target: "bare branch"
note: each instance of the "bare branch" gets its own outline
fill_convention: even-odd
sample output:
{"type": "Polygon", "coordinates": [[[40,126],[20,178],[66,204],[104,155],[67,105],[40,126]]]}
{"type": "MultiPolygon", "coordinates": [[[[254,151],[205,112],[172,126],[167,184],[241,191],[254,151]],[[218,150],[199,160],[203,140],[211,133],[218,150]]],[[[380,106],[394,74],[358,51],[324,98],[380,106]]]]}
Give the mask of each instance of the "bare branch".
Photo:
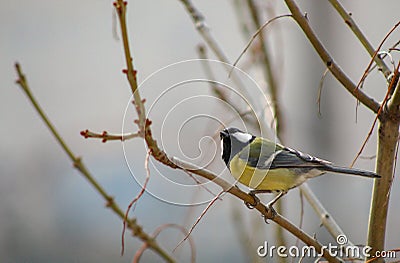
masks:
{"type": "MultiPolygon", "coordinates": [[[[392,97],[387,103],[387,107],[383,107],[383,112],[380,117],[379,131],[378,136],[378,145],[376,163],[376,172],[381,176],[381,180],[375,180],[373,190],[370,213],[368,232],[368,246],[372,247],[371,256],[377,251],[382,251],[385,247],[385,240],[387,219],[390,196],[394,175],[394,171],[398,147],[400,118],[400,97],[400,91],[398,78],[400,74],[398,71],[400,64],[399,62],[393,77],[386,96],[393,93],[392,97]]],[[[379,259],[378,262],[384,262],[384,259],[379,259]]]]}
{"type": "Polygon", "coordinates": [[[354,97],[371,110],[377,114],[380,104],[373,99],[360,90],[357,89],[357,87],[343,71],[333,59],[328,52],[316,35],[310,26],[306,17],[302,13],[297,5],[294,0],[285,0],[286,4],[290,10],[295,20],[301,28],[318,54],[322,60],[327,66],[333,75],[354,97]]]}
{"type": "Polygon", "coordinates": [[[102,139],[103,144],[104,143],[108,141],[113,141],[117,140],[119,141],[123,141],[142,136],[137,131],[136,133],[122,134],[111,134],[106,131],[101,132],[103,133],[98,133],[92,132],[86,129],[86,130],[80,132],[80,133],[85,139],[88,138],[98,138],[102,139]]]}
{"type": "Polygon", "coordinates": [[[352,18],[352,14],[347,12],[341,4],[336,0],[329,0],[332,6],[333,6],[343,19],[344,21],[349,27],[353,32],[370,55],[370,56],[374,58],[375,63],[379,66],[379,68],[383,73],[386,79],[390,76],[391,72],[390,70],[381,57],[377,56],[375,56],[375,50],[373,47],[352,18]]]}

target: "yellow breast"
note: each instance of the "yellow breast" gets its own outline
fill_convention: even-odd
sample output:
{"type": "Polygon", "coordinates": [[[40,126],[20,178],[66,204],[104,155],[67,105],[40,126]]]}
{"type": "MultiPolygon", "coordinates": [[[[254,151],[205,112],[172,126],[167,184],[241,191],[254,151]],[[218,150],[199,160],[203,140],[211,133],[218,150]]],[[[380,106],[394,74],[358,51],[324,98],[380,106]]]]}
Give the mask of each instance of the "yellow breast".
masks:
{"type": "Polygon", "coordinates": [[[296,173],[287,169],[278,169],[268,170],[256,169],[253,167],[246,166],[246,162],[236,156],[230,161],[230,170],[233,177],[241,183],[253,189],[259,190],[274,191],[285,191],[297,186],[304,182],[308,177],[296,174],[296,173]]]}

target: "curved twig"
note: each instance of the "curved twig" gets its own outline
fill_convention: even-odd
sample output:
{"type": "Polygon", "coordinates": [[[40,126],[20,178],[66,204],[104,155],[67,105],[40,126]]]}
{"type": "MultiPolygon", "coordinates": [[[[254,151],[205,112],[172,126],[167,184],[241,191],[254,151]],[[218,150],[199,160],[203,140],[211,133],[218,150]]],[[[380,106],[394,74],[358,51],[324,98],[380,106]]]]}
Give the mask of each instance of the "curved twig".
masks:
{"type": "Polygon", "coordinates": [[[124,253],[125,244],[124,240],[124,236],[126,228],[126,225],[129,213],[132,207],[141,197],[144,193],[146,189],[148,182],[150,178],[150,171],[148,166],[149,160],[151,154],[151,150],[149,149],[147,152],[145,160],[145,164],[146,176],[144,183],[141,189],[137,195],[129,204],[126,210],[123,222],[123,227],[121,237],[121,255],[125,254],[124,253]]]}
{"type": "Polygon", "coordinates": [[[294,17],[290,14],[283,14],[285,15],[280,15],[273,18],[264,23],[252,36],[250,40],[248,42],[245,47],[240,54],[233,64],[232,67],[231,71],[229,72],[229,76],[230,76],[232,71],[236,66],[241,58],[247,51],[253,42],[263,29],[267,27],[268,25],[274,21],[284,17],[294,17]]]}
{"type": "Polygon", "coordinates": [[[224,190],[222,191],[212,199],[200,215],[192,226],[189,230],[185,237],[180,241],[174,249],[173,251],[175,251],[183,242],[187,240],[194,229],[207,212],[212,205],[216,202],[225,191],[224,190]]]}

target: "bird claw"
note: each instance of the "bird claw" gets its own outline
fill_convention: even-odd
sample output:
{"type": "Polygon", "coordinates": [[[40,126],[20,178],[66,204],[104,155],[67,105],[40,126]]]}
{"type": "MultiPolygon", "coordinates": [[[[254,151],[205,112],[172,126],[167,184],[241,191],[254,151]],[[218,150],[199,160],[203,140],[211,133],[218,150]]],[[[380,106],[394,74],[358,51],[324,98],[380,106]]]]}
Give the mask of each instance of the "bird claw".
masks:
{"type": "Polygon", "coordinates": [[[247,208],[252,209],[256,208],[254,207],[256,206],[260,203],[260,199],[251,191],[250,190],[249,195],[253,197],[254,201],[253,204],[249,204],[251,203],[244,201],[246,202],[244,202],[247,207],[247,208]]]}
{"type": "Polygon", "coordinates": [[[273,219],[277,214],[276,210],[273,207],[271,203],[268,203],[266,206],[268,210],[267,213],[271,215],[269,216],[264,215],[264,220],[266,224],[269,224],[268,220],[271,219],[273,219]]]}

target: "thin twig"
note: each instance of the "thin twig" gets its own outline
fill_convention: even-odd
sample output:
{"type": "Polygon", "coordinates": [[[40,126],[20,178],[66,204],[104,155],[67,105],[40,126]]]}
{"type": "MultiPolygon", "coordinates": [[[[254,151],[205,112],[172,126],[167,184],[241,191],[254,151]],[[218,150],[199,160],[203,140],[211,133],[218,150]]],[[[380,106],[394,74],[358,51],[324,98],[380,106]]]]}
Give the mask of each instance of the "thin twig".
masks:
{"type": "MultiPolygon", "coordinates": [[[[207,82],[209,83],[212,90],[217,97],[218,98],[229,105],[229,106],[233,108],[235,112],[240,112],[240,109],[232,102],[224,91],[221,87],[223,86],[217,84],[219,83],[214,81],[213,80],[217,80],[216,79],[212,71],[209,63],[209,59],[207,55],[206,49],[203,45],[199,45],[197,49],[199,56],[202,60],[201,60],[205,74],[210,81],[211,79],[212,81],[207,82]]],[[[259,129],[257,118],[252,118],[253,115],[250,116],[246,114],[244,117],[251,125],[257,129],[259,129]]],[[[248,104],[247,107],[251,110],[248,104]]]]}
{"type": "Polygon", "coordinates": [[[139,120],[138,121],[139,131],[141,134],[145,134],[145,130],[146,120],[145,116],[144,103],[141,98],[139,92],[136,92],[138,87],[137,77],[136,75],[137,73],[134,67],[133,60],[130,50],[129,45],[129,40],[127,31],[126,16],[126,11],[127,1],[118,0],[113,3],[119,19],[120,28],[122,37],[124,50],[125,60],[127,68],[123,70],[127,77],[134,99],[133,103],[134,103],[137,111],[139,120]]]}
{"type": "Polygon", "coordinates": [[[317,99],[318,109],[318,116],[319,116],[323,115],[321,113],[321,101],[322,93],[325,77],[326,77],[328,72],[330,71],[328,70],[330,69],[326,68],[320,80],[319,86],[317,99]]]}
{"type": "Polygon", "coordinates": [[[380,117],[385,106],[386,106],[389,99],[399,79],[399,74],[400,76],[399,70],[400,66],[400,62],[399,62],[394,73],[394,75],[389,85],[384,99],[375,117],[372,125],[368,133],[366,138],[363,143],[355,158],[353,160],[350,166],[351,168],[354,165],[358,158],[362,153],[368,141],[371,136],[377,122],[377,121],[380,117]]]}
{"type": "MultiPolygon", "coordinates": [[[[160,233],[164,230],[168,228],[175,228],[182,232],[185,236],[187,235],[188,231],[182,226],[175,224],[164,224],[160,226],[153,232],[152,238],[157,238],[160,233]]],[[[138,263],[143,253],[147,248],[147,245],[144,243],[137,251],[134,256],[133,263],[138,263]]],[[[192,238],[188,236],[188,241],[190,246],[191,252],[191,262],[194,263],[196,260],[196,251],[194,242],[192,238]]]]}
{"type": "Polygon", "coordinates": [[[126,210],[123,222],[123,227],[121,237],[121,255],[125,254],[124,253],[125,246],[124,237],[126,228],[126,224],[129,214],[130,211],[132,207],[141,197],[144,193],[146,189],[148,182],[150,178],[150,171],[148,165],[151,152],[150,148],[147,152],[144,165],[145,167],[146,173],[146,177],[143,185],[141,189],[137,195],[129,204],[126,210]]]}
{"type": "Polygon", "coordinates": [[[200,215],[192,226],[189,230],[187,234],[185,236],[177,245],[174,249],[173,251],[175,251],[183,242],[187,240],[194,229],[207,212],[212,205],[216,202],[225,191],[223,189],[219,194],[212,199],[200,215]]]}
{"type": "Polygon", "coordinates": [[[241,58],[247,51],[250,47],[253,42],[260,33],[265,28],[271,23],[276,20],[285,17],[292,17],[292,15],[290,14],[283,14],[285,15],[280,15],[273,18],[264,23],[261,27],[260,26],[254,34],[253,34],[251,38],[248,42],[245,47],[240,54],[233,64],[232,67],[232,68],[229,74],[229,77],[232,71],[236,66],[241,58]]]}
{"type": "Polygon", "coordinates": [[[141,247],[137,250],[132,261],[134,263],[138,263],[140,261],[141,257],[145,251],[148,247],[147,243],[143,243],[141,247]]]}
{"type": "MultiPolygon", "coordinates": [[[[252,20],[254,25],[257,30],[258,34],[261,52],[261,58],[264,77],[269,86],[267,86],[270,93],[273,110],[276,121],[275,130],[278,136],[282,139],[284,134],[284,130],[285,124],[283,119],[283,115],[279,98],[279,86],[276,80],[275,74],[271,60],[271,56],[266,43],[263,30],[259,30],[265,27],[262,25],[259,10],[255,4],[253,0],[247,0],[247,3],[252,20]]],[[[276,206],[278,213],[281,212],[281,201],[276,206]]],[[[283,242],[283,234],[279,233],[278,239],[283,242]]],[[[290,16],[291,18],[291,15],[284,15],[278,16],[275,20],[283,17],[290,16]]],[[[265,28],[269,23],[267,22],[265,28]]],[[[283,245],[282,243],[277,245],[283,245]]],[[[282,257],[281,261],[284,259],[282,257]]]]}
{"type": "MultiPolygon", "coordinates": [[[[387,57],[389,53],[390,54],[391,51],[396,50],[398,51],[397,46],[400,45],[400,40],[399,40],[389,48],[387,53],[382,54],[384,55],[379,55],[379,56],[382,60],[387,57]]],[[[369,73],[374,70],[377,66],[377,64],[375,64],[370,68],[369,73]]]]}
{"type": "MultiPolygon", "coordinates": [[[[304,212],[304,196],[303,191],[300,190],[299,192],[300,204],[300,217],[299,228],[301,229],[303,228],[304,212]]],[[[299,247],[299,241],[300,241],[297,237],[295,245],[297,247],[299,247]]],[[[295,258],[293,258],[292,263],[294,259],[295,258]]]]}
{"type": "Polygon", "coordinates": [[[383,45],[388,38],[395,30],[400,24],[400,21],[396,23],[385,36],[381,42],[380,43],[378,47],[375,51],[365,71],[360,80],[354,90],[359,92],[360,84],[361,86],[363,82],[364,83],[365,80],[368,75],[370,69],[373,63],[375,58],[383,45]]]}
{"type": "MultiPolygon", "coordinates": [[[[188,235],[188,233],[187,229],[182,226],[175,224],[166,224],[157,228],[153,233],[154,237],[157,237],[164,229],[169,228],[176,228],[181,231],[184,235],[188,235]]],[[[192,238],[190,237],[188,237],[188,241],[191,248],[191,261],[192,263],[195,262],[195,258],[196,252],[194,242],[192,238]]]]}
{"type": "Polygon", "coordinates": [[[111,134],[106,131],[101,132],[103,133],[98,133],[92,132],[86,129],[86,130],[80,132],[81,135],[85,138],[98,138],[102,139],[103,144],[104,143],[108,141],[115,141],[115,140],[119,141],[123,141],[131,139],[138,137],[140,137],[140,133],[136,132],[137,133],[121,134],[111,134]]]}

